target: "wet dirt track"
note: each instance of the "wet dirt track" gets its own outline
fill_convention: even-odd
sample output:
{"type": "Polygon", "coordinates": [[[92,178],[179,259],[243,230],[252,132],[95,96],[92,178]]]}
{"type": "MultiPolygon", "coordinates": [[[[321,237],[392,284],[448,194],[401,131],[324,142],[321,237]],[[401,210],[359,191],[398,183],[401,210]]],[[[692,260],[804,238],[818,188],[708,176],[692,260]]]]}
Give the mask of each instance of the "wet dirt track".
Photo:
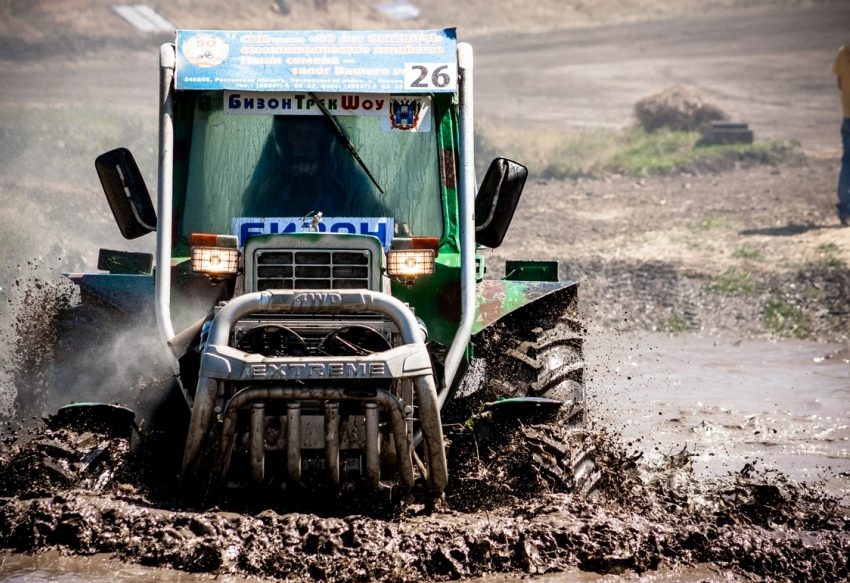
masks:
{"type": "MultiPolygon", "coordinates": [[[[126,447],[111,443],[115,456],[81,472],[83,480],[62,473],[102,444],[102,439],[66,453],[61,445],[52,444],[53,470],[44,465],[45,444],[20,451],[3,448],[3,477],[8,478],[12,468],[31,468],[12,484],[7,478],[0,502],[0,545],[16,552],[1,559],[0,581],[49,580],[64,572],[63,580],[125,580],[202,581],[201,573],[296,580],[441,580],[508,572],[503,581],[533,574],[539,581],[632,581],[635,569],[651,580],[717,581],[764,578],[831,581],[848,578],[848,511],[820,492],[811,492],[776,474],[758,475],[762,466],[776,467],[794,478],[833,478],[827,489],[835,494],[846,488],[847,454],[847,368],[808,360],[842,350],[840,346],[777,346],[743,340],[744,356],[729,341],[712,352],[714,341],[649,337],[613,339],[615,358],[610,344],[591,348],[590,392],[599,409],[597,428],[589,437],[597,443],[608,473],[597,501],[572,500],[553,487],[552,451],[519,447],[505,457],[517,464],[493,463],[482,476],[481,467],[454,467],[453,484],[490,484],[521,476],[532,481],[492,506],[473,496],[458,510],[450,493],[448,508],[431,516],[423,514],[420,499],[387,512],[323,518],[310,514],[288,514],[286,508],[241,513],[185,511],[130,475],[110,471],[122,465],[126,447]],[[790,368],[817,376],[821,363],[830,373],[794,393],[783,377],[790,368]],[[56,548],[67,554],[105,553],[121,562],[121,569],[101,557],[62,561],[55,553],[30,559],[20,554],[56,548]],[[622,379],[631,357],[645,357],[630,379],[622,379]],[[686,442],[696,458],[666,458],[686,442]],[[733,363],[743,364],[748,384],[723,383],[739,375],[733,363]],[[650,366],[659,344],[667,359],[660,370],[650,366]],[[767,402],[766,392],[782,394],[793,406],[767,402]],[[642,451],[654,472],[628,459],[642,451]],[[754,458],[757,470],[739,473],[754,458]],[[598,433],[602,426],[622,437],[598,433]],[[765,438],[755,431],[778,429],[765,438]],[[719,378],[722,398],[714,398],[719,378]],[[56,483],[44,483],[52,470],[56,483]],[[828,428],[817,418],[829,416],[828,428]]],[[[845,4],[807,6],[764,18],[762,11],[687,21],[673,27],[686,37],[708,36],[727,27],[731,36],[780,39],[805,38],[807,49],[780,61],[788,71],[778,75],[776,63],[759,68],[770,56],[732,42],[731,52],[712,55],[697,39],[690,54],[675,54],[677,44],[662,34],[670,23],[608,27],[558,34],[571,37],[572,49],[552,35],[547,51],[483,39],[476,44],[478,113],[506,110],[517,122],[529,121],[528,111],[548,111],[566,123],[622,125],[635,99],[669,81],[683,81],[682,67],[700,64],[711,89],[732,100],[735,109],[765,135],[799,137],[807,147],[832,147],[834,92],[826,71],[847,9],[845,4]],[[543,63],[566,58],[571,64],[549,75],[523,74],[522,111],[511,111],[504,99],[504,46],[518,49],[512,58],[543,63]],[[789,100],[764,102],[758,95],[776,92],[776,79],[797,78],[789,100]],[[600,55],[615,55],[625,46],[639,46],[646,59],[600,64],[600,55]],[[741,84],[741,71],[759,83],[758,92],[741,84]],[[564,84],[578,89],[564,101],[559,94],[564,84]],[[806,116],[788,115],[805,105],[806,116]]],[[[76,63],[4,64],[4,77],[17,81],[0,84],[2,103],[29,103],[37,106],[135,103],[133,109],[155,115],[156,50],[144,55],[122,55],[102,61],[94,58],[76,63]]]]}
{"type": "MultiPolygon", "coordinates": [[[[666,571],[699,573],[700,564],[754,578],[836,581],[848,576],[848,509],[837,484],[801,486],[781,472],[762,472],[771,466],[803,478],[818,477],[799,472],[799,461],[846,484],[846,368],[838,345],[744,341],[715,346],[716,340],[659,335],[589,335],[587,372],[595,420],[589,433],[575,433],[557,424],[524,429],[512,439],[475,450],[466,432],[450,434],[451,485],[445,506],[426,514],[421,498],[409,497],[381,507],[297,507],[287,492],[274,491],[254,505],[221,503],[223,510],[200,511],[174,495],[176,467],[157,473],[144,453],[130,454],[126,440],[60,431],[36,433],[30,442],[16,440],[16,425],[6,425],[0,459],[0,547],[26,553],[52,549],[84,555],[105,553],[127,562],[186,571],[297,580],[443,580],[497,573],[539,574],[563,571],[592,579],[601,573],[666,571]],[[562,472],[569,452],[593,446],[603,476],[596,496],[584,501],[565,494],[570,476],[562,472]],[[783,397],[792,416],[785,419],[765,401],[783,397]],[[831,414],[825,422],[804,413],[825,408],[831,414]],[[749,435],[764,429],[779,430],[766,439],[749,435]],[[795,394],[792,383],[803,382],[806,392],[795,394]]],[[[27,562],[13,561],[7,579],[20,575],[27,562]]],[[[89,565],[68,564],[71,573],[87,572],[89,565]]]]}
{"type": "Polygon", "coordinates": [[[481,452],[481,465],[464,452],[464,439],[455,436],[451,486],[445,507],[428,513],[414,497],[357,515],[322,516],[291,511],[286,506],[250,512],[179,510],[181,503],[157,489],[135,456],[127,454],[126,440],[60,430],[43,432],[22,448],[4,448],[0,509],[0,545],[22,553],[54,547],[79,554],[111,553],[124,560],[194,572],[228,573],[294,580],[369,581],[444,580],[496,572],[536,574],[575,568],[595,572],[643,571],[709,561],[740,573],[801,581],[838,581],[850,574],[850,511],[821,492],[786,480],[781,476],[760,476],[750,468],[723,479],[695,480],[687,452],[664,458],[663,468],[648,474],[636,463],[640,456],[629,454],[600,432],[577,433],[558,424],[529,427],[481,452]],[[579,440],[594,447],[604,477],[593,500],[583,500],[559,493],[563,472],[558,472],[567,444],[579,440]]]}
{"type": "Polygon", "coordinates": [[[610,430],[618,430],[623,441],[639,443],[647,460],[658,460],[687,446],[693,454],[694,474],[718,477],[752,462],[760,468],[780,471],[789,478],[800,481],[825,480],[830,491],[850,503],[850,366],[845,345],[786,339],[776,341],[658,334],[591,335],[586,344],[590,398],[600,423],[610,430]]]}

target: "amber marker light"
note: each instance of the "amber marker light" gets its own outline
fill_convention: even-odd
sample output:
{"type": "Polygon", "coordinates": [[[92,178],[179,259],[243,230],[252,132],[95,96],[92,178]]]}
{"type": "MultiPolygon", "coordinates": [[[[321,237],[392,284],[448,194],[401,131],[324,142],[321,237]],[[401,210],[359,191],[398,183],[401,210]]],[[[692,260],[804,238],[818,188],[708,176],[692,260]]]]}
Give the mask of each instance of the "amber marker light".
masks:
{"type": "Polygon", "coordinates": [[[435,257],[434,250],[404,249],[406,250],[392,250],[387,255],[387,274],[392,277],[398,277],[410,281],[420,276],[433,275],[435,270],[435,257]]]}
{"type": "Polygon", "coordinates": [[[238,272],[238,239],[234,236],[207,234],[192,234],[190,238],[192,270],[196,272],[203,273],[213,276],[231,275],[238,272]]]}

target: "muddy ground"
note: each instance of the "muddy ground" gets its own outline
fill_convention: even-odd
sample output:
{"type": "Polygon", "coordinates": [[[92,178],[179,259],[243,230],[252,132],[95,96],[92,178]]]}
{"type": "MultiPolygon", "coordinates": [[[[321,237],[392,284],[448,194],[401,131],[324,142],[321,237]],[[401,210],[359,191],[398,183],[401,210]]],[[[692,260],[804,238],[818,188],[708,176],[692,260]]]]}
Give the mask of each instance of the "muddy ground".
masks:
{"type": "Polygon", "coordinates": [[[513,572],[536,574],[575,568],[595,572],[645,571],[708,562],[755,579],[840,581],[849,575],[850,510],[812,487],[787,482],[781,475],[760,474],[750,465],[726,478],[696,481],[691,477],[688,451],[666,458],[664,469],[647,474],[639,465],[639,448],[624,448],[601,432],[577,432],[556,424],[525,427],[497,442],[481,446],[478,459],[473,454],[475,441],[459,433],[450,438],[451,486],[438,510],[425,510],[423,499],[407,495],[372,508],[360,506],[357,513],[333,511],[338,506],[305,501],[278,496],[274,504],[258,492],[246,509],[197,512],[163,486],[162,464],[150,468],[143,454],[128,455],[128,440],[95,434],[45,430],[23,447],[4,447],[0,493],[0,545],[23,553],[52,547],[81,554],[110,553],[125,560],[198,572],[227,573],[293,580],[399,581],[454,579],[488,573],[513,572]],[[561,469],[568,446],[594,447],[604,478],[587,501],[565,494],[568,478],[561,469]]]}
{"type": "MultiPolygon", "coordinates": [[[[661,176],[606,175],[568,180],[531,179],[505,246],[488,254],[489,277],[500,277],[506,258],[559,259],[562,279],[581,280],[584,315],[590,332],[588,374],[594,422],[586,432],[565,437],[557,424],[529,429],[506,442],[481,447],[478,460],[466,434],[450,435],[451,487],[444,505],[429,513],[421,496],[399,496],[378,506],[345,502],[326,508],[277,494],[252,506],[225,504],[203,511],[176,495],[175,467],[163,464],[154,472],[145,448],[133,451],[125,440],[42,429],[32,436],[14,424],[3,426],[0,453],[0,546],[16,553],[106,554],[122,562],[180,569],[147,576],[176,582],[184,571],[291,580],[444,580],[498,573],[563,581],[628,580],[640,575],[695,580],[847,580],[848,510],[838,491],[848,488],[846,324],[850,313],[849,230],[838,229],[833,206],[838,163],[838,100],[828,66],[845,33],[846,3],[788,3],[769,9],[714,2],[711,14],[636,24],[603,24],[602,18],[642,19],[692,7],[649,2],[572,3],[563,23],[553,24],[548,3],[532,14],[506,3],[494,28],[595,24],[579,30],[488,35],[473,10],[493,10],[490,1],[456,8],[476,46],[476,114],[481,120],[522,126],[619,127],[629,123],[632,103],[649,92],[678,81],[697,84],[756,129],[757,137],[792,138],[803,144],[782,160],[717,158],[661,176]],[[597,494],[587,501],[564,494],[563,440],[595,446],[603,476],[597,494]],[[802,485],[782,472],[760,470],[794,456],[824,466],[818,476],[832,483],[802,485]],[[788,401],[763,405],[783,379],[819,374],[801,361],[830,367],[829,382],[806,382],[788,401]],[[746,390],[722,384],[721,366],[742,368],[757,358],[772,375],[747,367],[746,390]],[[683,396],[679,386],[691,380],[703,390],[683,396]],[[676,357],[658,363],[660,345],[676,357]]],[[[124,242],[118,235],[91,168],[95,154],[119,145],[131,145],[153,185],[157,43],[167,39],[137,37],[99,1],[0,3],[2,47],[0,95],[0,240],[3,319],[23,296],[54,277],[56,269],[93,270],[98,246],[149,251],[153,241],[124,242]],[[54,37],[37,27],[54,25],[54,37]]],[[[310,2],[292,2],[303,26],[345,26],[346,6],[332,1],[330,14],[311,15],[310,2]]],[[[191,2],[156,5],[180,26],[213,26],[213,13],[191,20],[191,2]]],[[[268,22],[269,4],[240,2],[237,23],[268,22]]],[[[390,26],[355,1],[353,18],[360,27],[390,26]]],[[[0,579],[23,573],[0,566],[0,579]]],[[[94,572],[82,566],[79,581],[94,572]]]]}

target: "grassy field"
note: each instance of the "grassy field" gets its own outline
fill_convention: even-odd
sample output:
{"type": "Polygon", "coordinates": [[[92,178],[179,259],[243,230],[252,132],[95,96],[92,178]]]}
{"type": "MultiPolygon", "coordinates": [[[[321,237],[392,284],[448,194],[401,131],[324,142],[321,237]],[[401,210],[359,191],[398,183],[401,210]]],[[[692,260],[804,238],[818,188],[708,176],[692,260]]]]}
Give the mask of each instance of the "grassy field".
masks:
{"type": "Polygon", "coordinates": [[[701,133],[667,130],[648,132],[637,126],[620,129],[595,129],[579,130],[544,128],[501,128],[483,124],[476,127],[476,153],[477,171],[482,174],[492,158],[501,155],[514,159],[528,166],[531,175],[540,178],[563,178],[594,177],[613,172],[641,177],[651,174],[664,174],[695,166],[700,170],[725,169],[742,160],[764,163],[780,161],[799,144],[789,140],[757,140],[751,144],[703,145],[701,133]]]}

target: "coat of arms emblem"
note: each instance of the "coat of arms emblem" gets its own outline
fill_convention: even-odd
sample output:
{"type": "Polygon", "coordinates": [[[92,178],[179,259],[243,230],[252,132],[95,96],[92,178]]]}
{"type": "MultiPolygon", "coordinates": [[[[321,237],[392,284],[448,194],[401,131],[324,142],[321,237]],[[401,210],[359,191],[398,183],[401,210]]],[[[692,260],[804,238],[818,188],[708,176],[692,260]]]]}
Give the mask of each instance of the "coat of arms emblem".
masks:
{"type": "Polygon", "coordinates": [[[404,130],[409,130],[416,129],[419,124],[421,105],[420,100],[415,98],[405,98],[401,99],[390,99],[390,118],[393,129],[404,130]]]}

